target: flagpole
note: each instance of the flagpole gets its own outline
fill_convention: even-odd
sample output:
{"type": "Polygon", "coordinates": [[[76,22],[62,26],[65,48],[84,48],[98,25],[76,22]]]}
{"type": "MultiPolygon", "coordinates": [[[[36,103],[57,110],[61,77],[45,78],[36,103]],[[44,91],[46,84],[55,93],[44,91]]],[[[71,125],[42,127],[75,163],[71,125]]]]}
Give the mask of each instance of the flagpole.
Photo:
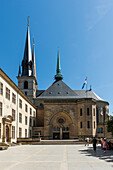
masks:
{"type": "MultiPolygon", "coordinates": [[[[87,97],[87,82],[86,84],[86,99],[87,97]]],[[[87,77],[86,78],[87,80],[87,77]]]]}

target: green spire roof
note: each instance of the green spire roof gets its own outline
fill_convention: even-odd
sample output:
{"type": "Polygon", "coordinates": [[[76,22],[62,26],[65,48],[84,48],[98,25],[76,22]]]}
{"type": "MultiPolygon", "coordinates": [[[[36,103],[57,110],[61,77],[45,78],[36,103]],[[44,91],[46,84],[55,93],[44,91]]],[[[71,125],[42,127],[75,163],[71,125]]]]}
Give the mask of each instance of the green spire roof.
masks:
{"type": "Polygon", "coordinates": [[[60,80],[63,79],[63,75],[62,77],[61,72],[60,61],[59,52],[58,50],[57,62],[57,66],[55,78],[56,80],[60,80]]]}

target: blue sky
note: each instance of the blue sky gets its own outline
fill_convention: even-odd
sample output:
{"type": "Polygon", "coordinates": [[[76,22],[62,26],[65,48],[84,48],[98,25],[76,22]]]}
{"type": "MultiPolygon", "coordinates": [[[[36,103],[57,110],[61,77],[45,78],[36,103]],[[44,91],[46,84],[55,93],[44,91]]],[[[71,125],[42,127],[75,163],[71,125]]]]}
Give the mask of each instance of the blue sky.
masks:
{"type": "Polygon", "coordinates": [[[56,73],[57,52],[59,48],[60,53],[61,65],[62,73],[64,77],[64,82],[68,85],[75,90],[80,90],[87,75],[88,79],[88,89],[92,84],[92,90],[102,98],[110,103],[110,115],[113,111],[113,43],[113,0],[31,0],[5,0],[0,2],[0,66],[17,85],[17,81],[16,77],[18,73],[18,68],[23,58],[25,42],[27,27],[27,16],[30,16],[30,26],[31,44],[33,43],[32,40],[33,36],[35,40],[36,61],[37,65],[37,69],[38,85],[39,89],[47,89],[51,84],[54,80],[54,76],[56,73]]]}

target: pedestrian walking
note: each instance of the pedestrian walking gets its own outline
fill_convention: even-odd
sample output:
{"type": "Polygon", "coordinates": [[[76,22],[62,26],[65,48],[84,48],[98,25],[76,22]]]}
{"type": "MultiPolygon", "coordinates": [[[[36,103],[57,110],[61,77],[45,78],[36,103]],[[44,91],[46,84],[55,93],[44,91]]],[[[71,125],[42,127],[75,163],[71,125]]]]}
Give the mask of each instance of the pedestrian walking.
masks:
{"type": "Polygon", "coordinates": [[[89,146],[89,138],[87,136],[87,146],[89,146]]]}
{"type": "Polygon", "coordinates": [[[103,144],[104,138],[101,138],[101,149],[103,149],[103,144]]]}
{"type": "Polygon", "coordinates": [[[85,138],[85,147],[86,145],[89,146],[89,138],[87,138],[89,137],[85,138]]]}
{"type": "Polygon", "coordinates": [[[87,138],[85,138],[85,147],[87,143],[87,138]]]}
{"type": "Polygon", "coordinates": [[[96,149],[97,139],[94,137],[92,141],[93,143],[93,150],[96,151],[96,149]]]}
{"type": "Polygon", "coordinates": [[[103,143],[104,154],[105,152],[106,154],[107,146],[107,142],[106,138],[104,138],[103,143]]]}

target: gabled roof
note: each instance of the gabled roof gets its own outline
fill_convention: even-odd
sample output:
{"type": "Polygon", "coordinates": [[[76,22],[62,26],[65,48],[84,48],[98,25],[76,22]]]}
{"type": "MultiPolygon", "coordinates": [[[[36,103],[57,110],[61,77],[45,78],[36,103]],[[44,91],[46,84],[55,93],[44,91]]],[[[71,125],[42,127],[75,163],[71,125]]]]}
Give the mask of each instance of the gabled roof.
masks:
{"type": "Polygon", "coordinates": [[[57,80],[59,81],[55,81],[47,90],[37,90],[37,99],[76,99],[91,98],[96,100],[97,101],[105,101],[102,99],[92,91],[90,90],[73,90],[62,81],[63,80],[57,80]]]}
{"type": "Polygon", "coordinates": [[[66,99],[77,98],[78,96],[75,91],[74,91],[61,80],[57,80],[59,81],[56,81],[46,90],[38,97],[36,98],[43,99],[50,99],[48,98],[53,99],[66,99]]]}

